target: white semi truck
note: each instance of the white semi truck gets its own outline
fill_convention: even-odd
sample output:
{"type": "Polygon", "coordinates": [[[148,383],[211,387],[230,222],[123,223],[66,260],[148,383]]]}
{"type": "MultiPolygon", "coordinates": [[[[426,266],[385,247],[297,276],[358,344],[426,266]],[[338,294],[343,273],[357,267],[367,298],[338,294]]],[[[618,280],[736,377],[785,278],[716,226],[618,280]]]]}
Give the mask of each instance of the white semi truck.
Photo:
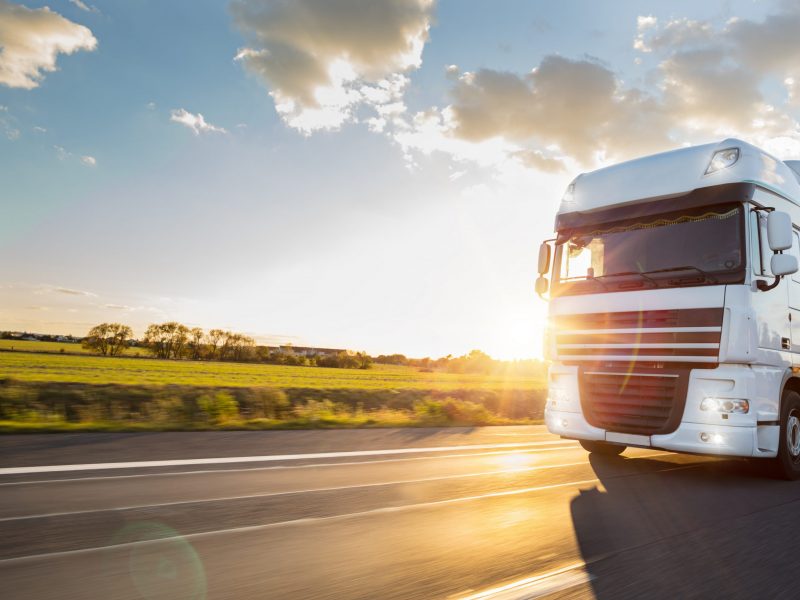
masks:
{"type": "Polygon", "coordinates": [[[790,480],[800,478],[800,221],[800,161],[782,161],[739,139],[728,139],[718,143],[684,148],[619,164],[580,175],[568,186],[555,220],[556,237],[541,244],[537,293],[550,296],[546,351],[550,363],[546,421],[550,432],[579,441],[590,453],[619,454],[629,445],[680,452],[762,458],[764,465],[790,480]]]}

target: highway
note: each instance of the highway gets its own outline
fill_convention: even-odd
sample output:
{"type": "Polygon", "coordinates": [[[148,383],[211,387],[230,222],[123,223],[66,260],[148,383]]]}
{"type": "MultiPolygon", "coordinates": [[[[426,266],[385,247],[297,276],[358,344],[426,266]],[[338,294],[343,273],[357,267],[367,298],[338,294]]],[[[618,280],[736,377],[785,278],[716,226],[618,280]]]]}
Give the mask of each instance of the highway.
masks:
{"type": "Polygon", "coordinates": [[[681,455],[646,449],[629,449],[619,458],[590,457],[576,442],[559,439],[540,426],[472,428],[246,432],[16,435],[0,437],[0,596],[11,599],[251,599],[352,599],[709,598],[798,597],[800,537],[800,483],[764,479],[748,461],[681,455]]]}

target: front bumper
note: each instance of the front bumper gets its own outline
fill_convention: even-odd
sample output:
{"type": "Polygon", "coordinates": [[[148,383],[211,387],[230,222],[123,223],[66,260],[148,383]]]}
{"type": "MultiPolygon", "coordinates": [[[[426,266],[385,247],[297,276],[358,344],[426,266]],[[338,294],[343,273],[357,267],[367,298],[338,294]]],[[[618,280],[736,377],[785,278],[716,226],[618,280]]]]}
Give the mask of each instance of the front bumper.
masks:
{"type": "Polygon", "coordinates": [[[556,364],[551,368],[550,387],[545,412],[545,422],[552,433],[568,438],[601,441],[691,453],[751,457],[771,457],[777,454],[779,431],[776,423],[779,418],[779,406],[776,400],[780,395],[782,370],[770,367],[723,364],[714,369],[697,369],[690,372],[686,400],[680,424],[669,434],[646,436],[613,433],[590,425],[582,414],[577,367],[556,364]],[[751,410],[746,414],[721,415],[700,410],[701,401],[706,397],[749,399],[751,410]]]}
{"type": "Polygon", "coordinates": [[[605,441],[643,447],[649,447],[671,451],[704,454],[749,457],[759,457],[774,456],[774,452],[765,451],[759,448],[759,433],[764,434],[763,427],[730,426],[692,423],[682,422],[674,432],[666,435],[640,436],[625,436],[594,427],[587,422],[581,413],[562,412],[548,409],[545,412],[545,421],[549,431],[554,434],[567,438],[583,440],[605,441]]]}

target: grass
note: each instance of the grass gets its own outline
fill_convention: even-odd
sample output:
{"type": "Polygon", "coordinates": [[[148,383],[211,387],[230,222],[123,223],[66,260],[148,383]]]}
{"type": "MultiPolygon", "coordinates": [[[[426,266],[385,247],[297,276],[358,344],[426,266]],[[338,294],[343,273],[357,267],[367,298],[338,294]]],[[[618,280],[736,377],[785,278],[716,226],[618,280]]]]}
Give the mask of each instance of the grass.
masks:
{"type": "Polygon", "coordinates": [[[99,357],[90,355],[40,354],[17,352],[0,352],[0,378],[12,378],[17,381],[136,385],[182,385],[236,387],[266,386],[280,388],[381,390],[400,389],[437,390],[532,390],[546,387],[542,378],[499,374],[488,375],[435,372],[421,372],[413,367],[381,365],[365,370],[200,361],[179,361],[99,357]]]}
{"type": "Polygon", "coordinates": [[[381,365],[365,370],[142,358],[113,358],[59,351],[62,344],[78,350],[78,345],[27,341],[42,352],[22,352],[15,341],[15,351],[0,351],[0,433],[95,431],[170,431],[239,430],[525,424],[541,422],[547,385],[543,378],[501,372],[488,375],[424,372],[412,367],[381,365]]]}
{"type": "MultiPolygon", "coordinates": [[[[0,339],[0,350],[60,354],[58,353],[75,354],[82,354],[91,355],[91,351],[84,349],[80,343],[35,341],[29,340],[18,340],[0,339]]],[[[132,347],[125,350],[125,356],[147,357],[151,355],[147,349],[139,347],[132,347]]]]}

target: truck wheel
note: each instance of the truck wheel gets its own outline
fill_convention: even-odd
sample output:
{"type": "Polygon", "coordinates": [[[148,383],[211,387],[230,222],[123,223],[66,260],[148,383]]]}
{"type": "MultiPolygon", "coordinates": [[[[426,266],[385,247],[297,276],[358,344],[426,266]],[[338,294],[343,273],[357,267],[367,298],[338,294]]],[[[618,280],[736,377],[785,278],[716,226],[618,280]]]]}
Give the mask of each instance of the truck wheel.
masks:
{"type": "Polygon", "coordinates": [[[774,471],[779,477],[790,480],[800,479],[800,394],[794,391],[785,390],[781,400],[781,413],[778,455],[774,460],[774,471]]]}
{"type": "Polygon", "coordinates": [[[593,441],[579,440],[580,445],[587,451],[594,454],[610,456],[615,456],[621,454],[626,448],[626,446],[597,441],[593,441]]]}

